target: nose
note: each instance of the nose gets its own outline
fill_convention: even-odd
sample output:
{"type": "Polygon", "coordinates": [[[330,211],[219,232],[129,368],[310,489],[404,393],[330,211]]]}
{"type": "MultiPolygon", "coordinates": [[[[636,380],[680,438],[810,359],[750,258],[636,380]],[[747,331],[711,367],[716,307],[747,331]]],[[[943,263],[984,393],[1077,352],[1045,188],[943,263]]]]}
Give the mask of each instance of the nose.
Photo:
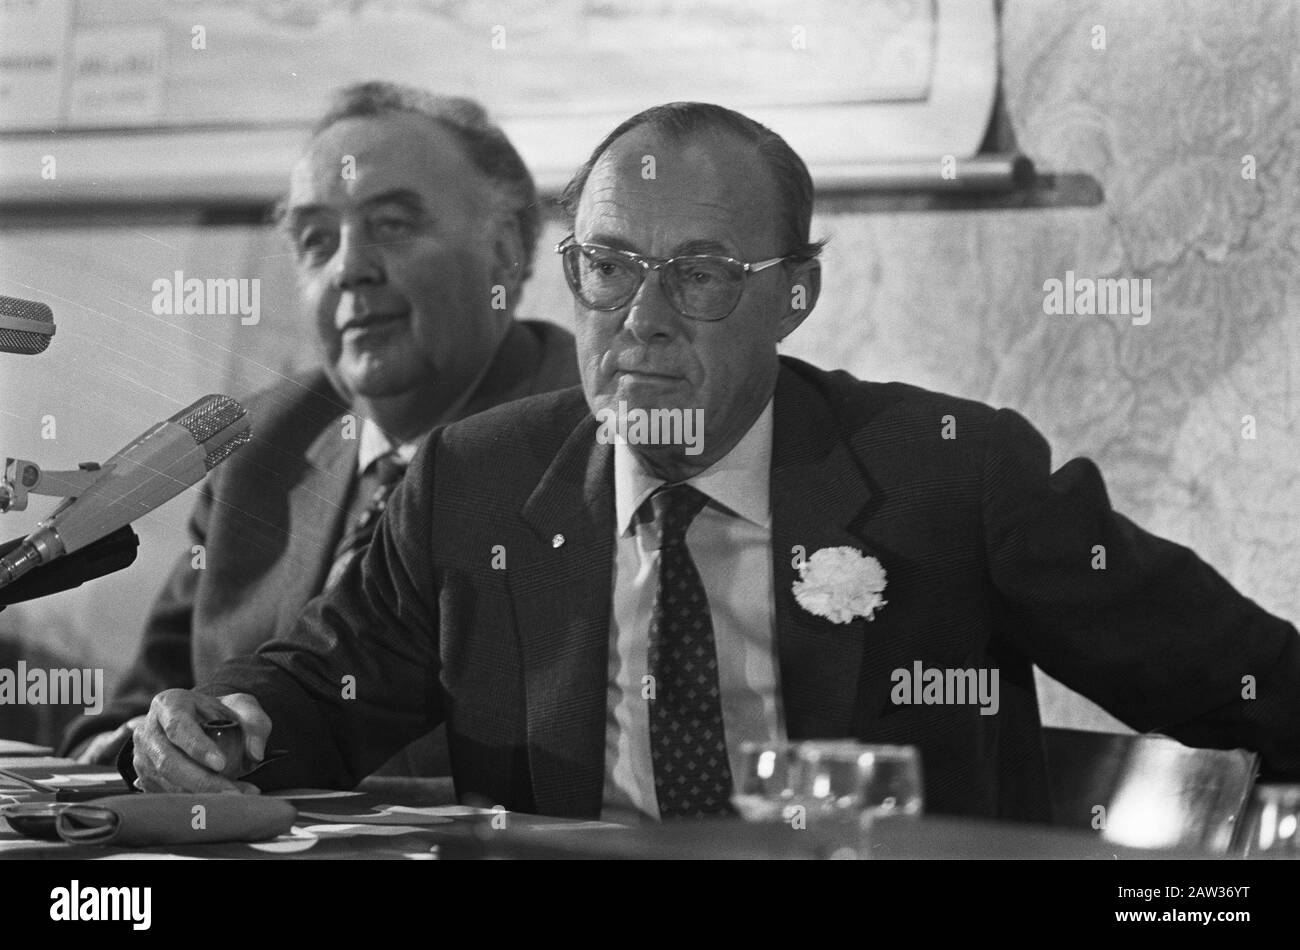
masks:
{"type": "Polygon", "coordinates": [[[650,271],[630,303],[625,326],[639,342],[648,343],[656,339],[669,339],[679,331],[679,322],[682,318],[668,300],[660,283],[658,271],[650,271]]]}
{"type": "Polygon", "coordinates": [[[337,290],[351,290],[363,284],[378,284],[384,281],[384,272],[378,246],[365,241],[364,236],[353,229],[345,227],[340,231],[338,247],[335,252],[333,282],[337,290]]]}

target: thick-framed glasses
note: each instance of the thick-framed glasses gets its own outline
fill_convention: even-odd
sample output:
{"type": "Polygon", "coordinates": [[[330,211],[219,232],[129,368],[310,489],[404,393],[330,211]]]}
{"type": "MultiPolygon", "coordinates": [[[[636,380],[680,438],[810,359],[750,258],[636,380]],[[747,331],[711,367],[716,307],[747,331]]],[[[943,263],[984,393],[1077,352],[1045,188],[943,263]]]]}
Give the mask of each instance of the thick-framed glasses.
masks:
{"type": "Polygon", "coordinates": [[[789,255],[756,262],[746,262],[720,255],[687,255],[666,259],[655,258],[597,244],[578,243],[571,234],[556,246],[555,251],[561,255],[565,277],[572,291],[584,306],[597,311],[616,311],[630,304],[650,271],[657,272],[661,288],[670,304],[686,318],[703,321],[720,321],[732,313],[742,297],[746,276],[798,257],[789,255]]]}

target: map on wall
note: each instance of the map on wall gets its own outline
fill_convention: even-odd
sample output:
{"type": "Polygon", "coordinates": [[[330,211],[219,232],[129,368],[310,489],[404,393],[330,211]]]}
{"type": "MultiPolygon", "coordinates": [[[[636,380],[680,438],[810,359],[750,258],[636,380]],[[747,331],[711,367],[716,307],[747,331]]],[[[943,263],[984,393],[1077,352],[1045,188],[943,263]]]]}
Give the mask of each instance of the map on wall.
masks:
{"type": "MultiPolygon", "coordinates": [[[[342,83],[374,78],[399,80],[482,100],[501,118],[627,114],[651,104],[676,99],[715,101],[740,109],[875,107],[889,115],[889,155],[937,154],[929,139],[910,145],[900,126],[943,127],[954,144],[940,151],[970,155],[983,137],[996,81],[996,21],[991,0],[642,0],[633,4],[608,0],[238,0],[0,0],[0,129],[12,131],[273,126],[304,123],[342,83]]],[[[881,134],[869,129],[861,147],[870,152],[881,134]]]]}

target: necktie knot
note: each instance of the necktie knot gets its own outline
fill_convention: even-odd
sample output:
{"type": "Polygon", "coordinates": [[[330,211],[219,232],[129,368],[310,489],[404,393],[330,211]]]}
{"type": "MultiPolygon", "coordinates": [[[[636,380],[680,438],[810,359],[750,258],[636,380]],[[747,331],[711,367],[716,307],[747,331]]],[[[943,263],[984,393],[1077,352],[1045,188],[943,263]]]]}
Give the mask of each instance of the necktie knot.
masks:
{"type": "Polygon", "coordinates": [[[407,464],[395,453],[391,451],[373,461],[363,475],[357,489],[359,501],[364,499],[365,505],[350,528],[339,542],[325,588],[333,587],[342,576],[353,559],[370,544],[377,526],[378,519],[385,509],[389,498],[406,472],[407,464]]]}
{"type": "Polygon", "coordinates": [[[391,488],[399,482],[405,473],[407,465],[395,452],[390,452],[375,459],[373,471],[378,488],[391,488]]]}
{"type": "Polygon", "coordinates": [[[689,484],[684,483],[661,487],[653,496],[661,526],[662,536],[665,542],[677,543],[683,540],[691,523],[708,501],[708,496],[689,484]]]}

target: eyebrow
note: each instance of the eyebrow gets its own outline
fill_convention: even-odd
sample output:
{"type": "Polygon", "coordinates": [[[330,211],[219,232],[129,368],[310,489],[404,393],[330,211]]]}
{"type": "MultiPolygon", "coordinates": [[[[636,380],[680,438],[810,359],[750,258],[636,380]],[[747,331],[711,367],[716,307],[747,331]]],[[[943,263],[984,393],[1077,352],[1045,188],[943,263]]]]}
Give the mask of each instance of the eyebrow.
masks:
{"type": "MultiPolygon", "coordinates": [[[[423,214],[425,209],[423,200],[419,193],[411,189],[397,188],[368,197],[360,204],[365,211],[384,204],[398,204],[414,214],[423,214]]],[[[282,205],[277,208],[279,226],[292,232],[303,220],[333,210],[325,205],[312,204],[289,207],[282,205]]]]}
{"type": "MultiPolygon", "coordinates": [[[[735,257],[737,253],[719,241],[706,239],[692,239],[677,245],[669,257],[702,254],[735,257]]],[[[586,243],[591,243],[639,254],[644,254],[626,240],[615,235],[595,234],[586,243]]]]}

